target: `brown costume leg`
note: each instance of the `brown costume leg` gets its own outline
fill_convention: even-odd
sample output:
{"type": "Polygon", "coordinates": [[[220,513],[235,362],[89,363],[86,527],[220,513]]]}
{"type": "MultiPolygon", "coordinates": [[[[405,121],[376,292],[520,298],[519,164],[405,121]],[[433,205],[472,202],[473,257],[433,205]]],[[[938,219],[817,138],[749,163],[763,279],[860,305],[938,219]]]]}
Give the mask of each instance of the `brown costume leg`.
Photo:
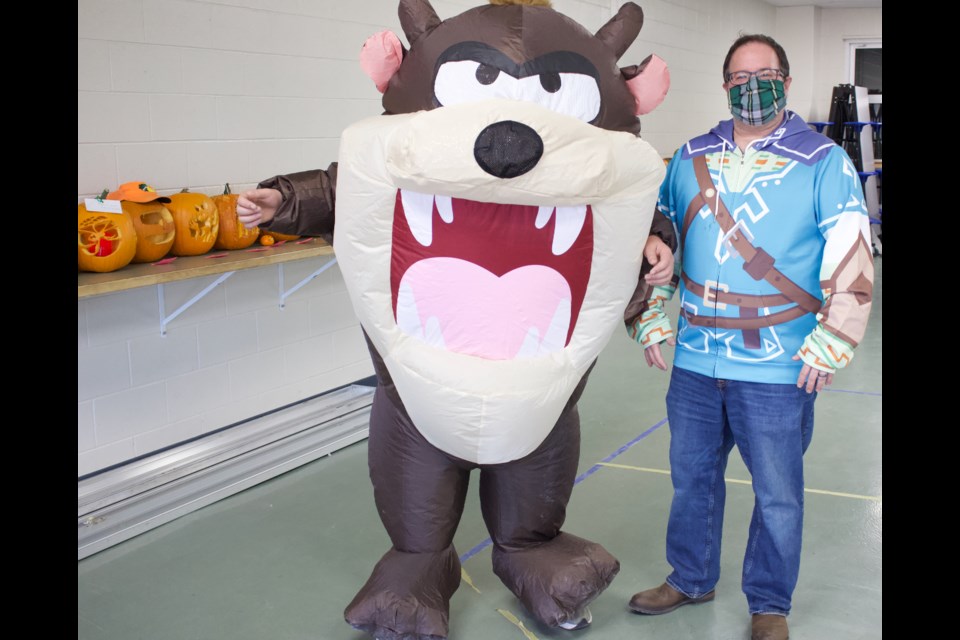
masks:
{"type": "Polygon", "coordinates": [[[451,542],[462,513],[470,471],[425,441],[412,424],[404,409],[381,385],[377,388],[371,413],[368,458],[376,505],[393,546],[378,562],[367,582],[346,609],[344,618],[354,627],[368,632],[381,640],[433,640],[447,637],[450,598],[459,586],[461,575],[459,558],[451,542]]]}
{"type": "Polygon", "coordinates": [[[522,459],[505,464],[482,467],[480,493],[483,515],[494,544],[493,567],[496,574],[538,620],[551,627],[570,621],[575,622],[582,609],[608,587],[619,570],[619,562],[600,545],[567,533],[560,532],[576,475],[580,442],[580,424],[576,404],[587,380],[585,375],[550,435],[534,452],[522,459]]]}

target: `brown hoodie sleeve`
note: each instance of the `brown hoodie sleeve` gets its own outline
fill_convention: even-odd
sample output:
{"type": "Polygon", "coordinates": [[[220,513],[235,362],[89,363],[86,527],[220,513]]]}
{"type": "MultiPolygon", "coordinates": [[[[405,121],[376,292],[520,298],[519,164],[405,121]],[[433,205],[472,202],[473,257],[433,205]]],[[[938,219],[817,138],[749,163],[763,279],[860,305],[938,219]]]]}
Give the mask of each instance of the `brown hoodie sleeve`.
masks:
{"type": "Polygon", "coordinates": [[[658,237],[666,244],[670,247],[671,251],[675,253],[678,245],[677,237],[672,223],[670,219],[657,209],[655,210],[651,225],[650,234],[658,237]]]}
{"type": "MultiPolygon", "coordinates": [[[[629,330],[640,316],[649,310],[651,298],[654,294],[654,287],[645,281],[644,276],[652,269],[652,265],[644,257],[642,264],[637,286],[625,310],[624,317],[625,324],[629,330]]],[[[677,255],[678,239],[672,221],[663,214],[658,208],[654,214],[649,235],[654,235],[658,237],[669,247],[676,257],[677,255]]],[[[675,273],[669,286],[675,289],[679,280],[678,270],[675,263],[675,273]]]]}
{"type": "Polygon", "coordinates": [[[274,217],[269,223],[259,225],[265,230],[294,235],[313,236],[321,236],[332,246],[335,217],[337,162],[331,164],[326,171],[314,170],[276,176],[259,183],[258,188],[272,188],[281,191],[283,200],[274,217]]]}

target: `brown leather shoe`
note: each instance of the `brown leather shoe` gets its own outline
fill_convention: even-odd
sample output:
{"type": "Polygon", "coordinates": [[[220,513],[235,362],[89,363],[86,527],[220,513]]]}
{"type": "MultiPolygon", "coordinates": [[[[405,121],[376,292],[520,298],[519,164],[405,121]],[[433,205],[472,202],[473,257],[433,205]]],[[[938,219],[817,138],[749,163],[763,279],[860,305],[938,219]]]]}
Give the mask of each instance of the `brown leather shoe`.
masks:
{"type": "Polygon", "coordinates": [[[668,613],[683,605],[700,603],[712,601],[715,596],[715,589],[697,598],[691,598],[678,591],[668,584],[664,583],[658,587],[635,594],[629,602],[629,607],[633,612],[651,615],[656,615],[668,613]]]}
{"type": "Polygon", "coordinates": [[[773,614],[753,614],[752,620],[751,640],[788,640],[788,626],[785,616],[773,614]]]}

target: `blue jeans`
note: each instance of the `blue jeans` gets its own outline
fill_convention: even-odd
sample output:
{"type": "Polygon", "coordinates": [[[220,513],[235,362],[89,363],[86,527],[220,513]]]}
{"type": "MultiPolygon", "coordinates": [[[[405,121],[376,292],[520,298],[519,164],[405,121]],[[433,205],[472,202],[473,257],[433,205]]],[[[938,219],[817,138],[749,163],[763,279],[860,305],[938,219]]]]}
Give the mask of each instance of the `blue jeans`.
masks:
{"type": "Polygon", "coordinates": [[[720,575],[720,556],[725,497],[724,475],[730,450],[735,443],[751,475],[755,501],[743,566],[742,585],[751,613],[788,614],[799,571],[803,512],[803,456],[812,438],[815,395],[790,384],[772,384],[716,379],[674,367],[667,397],[668,420],[671,433],[670,460],[674,492],[667,532],[667,560],[673,569],[666,582],[689,597],[698,597],[714,589],[720,575]]]}

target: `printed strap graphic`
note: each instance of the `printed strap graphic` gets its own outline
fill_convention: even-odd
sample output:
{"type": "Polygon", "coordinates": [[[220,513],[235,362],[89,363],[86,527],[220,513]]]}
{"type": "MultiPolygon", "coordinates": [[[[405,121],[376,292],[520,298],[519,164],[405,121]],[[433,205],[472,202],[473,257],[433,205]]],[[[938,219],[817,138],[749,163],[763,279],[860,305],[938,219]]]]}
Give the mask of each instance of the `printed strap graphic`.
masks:
{"type": "Polygon", "coordinates": [[[821,301],[790,280],[774,266],[775,259],[761,248],[754,247],[743,233],[733,230],[735,222],[721,199],[715,198],[716,192],[706,164],[706,157],[701,155],[693,159],[694,168],[703,203],[711,210],[724,233],[729,235],[730,242],[744,260],[743,269],[755,280],[765,280],[792,301],[810,313],[818,313],[821,307],[821,301]],[[719,211],[714,211],[713,203],[718,204],[719,211]]]}
{"type": "Polygon", "coordinates": [[[775,259],[760,247],[754,247],[746,236],[735,227],[735,221],[718,194],[709,172],[705,154],[693,158],[693,165],[700,192],[691,201],[686,211],[681,241],[685,245],[686,235],[698,212],[705,206],[713,213],[715,219],[734,248],[744,260],[743,269],[755,280],[765,280],[780,292],[782,296],[758,296],[720,291],[712,287],[708,288],[691,280],[686,273],[682,274],[686,286],[691,292],[712,303],[734,304],[741,308],[741,318],[705,317],[684,313],[684,317],[693,324],[715,326],[719,328],[739,329],[743,331],[745,344],[748,348],[759,348],[759,336],[755,333],[761,328],[783,323],[799,317],[806,313],[818,313],[821,308],[821,301],[796,284],[775,267],[775,259]],[[769,306],[779,306],[790,302],[795,303],[798,307],[767,316],[758,316],[756,309],[769,306]]]}

